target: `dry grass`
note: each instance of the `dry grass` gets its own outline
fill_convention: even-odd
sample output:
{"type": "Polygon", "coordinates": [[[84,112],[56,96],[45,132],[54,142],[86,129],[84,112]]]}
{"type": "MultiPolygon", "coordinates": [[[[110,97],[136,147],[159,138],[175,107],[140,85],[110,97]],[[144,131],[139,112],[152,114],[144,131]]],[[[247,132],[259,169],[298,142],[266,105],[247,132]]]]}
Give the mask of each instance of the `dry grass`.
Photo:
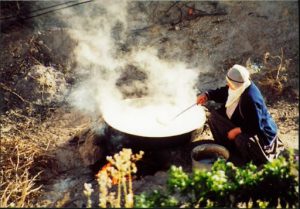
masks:
{"type": "Polygon", "coordinates": [[[36,201],[41,191],[41,186],[37,184],[41,180],[40,178],[42,170],[51,162],[51,157],[46,152],[49,148],[49,142],[42,141],[42,138],[37,136],[33,130],[38,131],[37,126],[38,122],[33,119],[23,115],[16,111],[10,111],[9,113],[0,117],[1,123],[0,129],[1,133],[1,150],[0,162],[1,166],[0,173],[1,171],[0,182],[0,207],[33,207],[37,205],[36,201]]]}
{"type": "Polygon", "coordinates": [[[274,56],[267,52],[264,54],[263,61],[264,66],[267,70],[265,71],[267,71],[264,75],[264,79],[261,81],[259,81],[260,86],[261,86],[266,89],[268,89],[269,92],[274,95],[281,95],[283,92],[285,86],[283,85],[287,82],[287,78],[284,72],[286,72],[288,67],[290,63],[290,59],[285,59],[282,47],[281,50],[281,54],[279,55],[274,56]]]}

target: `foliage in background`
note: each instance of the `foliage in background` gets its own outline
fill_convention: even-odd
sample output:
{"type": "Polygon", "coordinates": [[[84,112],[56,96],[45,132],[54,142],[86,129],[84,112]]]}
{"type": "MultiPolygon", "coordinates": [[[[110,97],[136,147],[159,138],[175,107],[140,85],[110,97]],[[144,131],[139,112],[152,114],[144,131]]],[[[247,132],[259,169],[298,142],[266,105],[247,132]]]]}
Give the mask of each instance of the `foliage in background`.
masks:
{"type": "Polygon", "coordinates": [[[293,158],[293,153],[291,153],[287,161],[283,156],[259,168],[251,163],[242,168],[235,167],[231,162],[226,162],[223,160],[218,160],[212,167],[211,171],[201,170],[196,169],[190,174],[185,173],[181,167],[172,166],[169,171],[169,177],[167,183],[167,189],[163,190],[156,190],[150,193],[144,193],[135,196],[135,207],[141,208],[156,207],[259,207],[263,208],[268,207],[279,207],[286,208],[299,207],[298,200],[299,191],[298,188],[299,183],[298,178],[295,172],[297,166],[293,158]]]}
{"type": "MultiPolygon", "coordinates": [[[[127,149],[123,148],[120,152],[116,154],[112,157],[110,156],[106,159],[110,162],[101,169],[97,175],[97,179],[99,187],[99,207],[103,208],[107,208],[109,206],[113,208],[118,208],[122,207],[131,208],[134,206],[133,198],[134,196],[132,188],[132,173],[137,173],[137,168],[135,162],[141,159],[144,153],[141,151],[137,154],[133,154],[131,149],[127,149]],[[113,185],[117,185],[117,193],[110,191],[113,185]]],[[[90,184],[85,184],[84,186],[85,188],[84,193],[87,198],[87,207],[92,207],[91,195],[93,190],[90,184]]]]}

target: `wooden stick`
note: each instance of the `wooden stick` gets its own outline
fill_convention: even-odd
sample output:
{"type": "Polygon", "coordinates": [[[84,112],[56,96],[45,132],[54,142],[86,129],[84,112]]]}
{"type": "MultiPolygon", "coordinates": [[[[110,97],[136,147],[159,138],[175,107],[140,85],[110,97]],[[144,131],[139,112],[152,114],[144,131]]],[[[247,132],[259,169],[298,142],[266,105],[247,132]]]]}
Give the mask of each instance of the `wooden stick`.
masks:
{"type": "Polygon", "coordinates": [[[0,83],[0,87],[5,90],[9,92],[18,97],[21,101],[26,103],[30,103],[30,102],[26,100],[18,94],[12,90],[8,87],[6,86],[2,83],[0,83]]]}
{"type": "Polygon", "coordinates": [[[31,102],[25,99],[21,96],[8,87],[2,83],[0,83],[0,87],[5,90],[9,92],[17,97],[23,102],[29,104],[33,104],[37,106],[43,106],[42,104],[38,104],[33,102],[31,102]]]}
{"type": "Polygon", "coordinates": [[[283,48],[281,48],[281,57],[279,57],[280,61],[280,63],[278,67],[276,78],[276,82],[278,80],[279,76],[279,71],[280,71],[282,67],[283,57],[283,48]]]}

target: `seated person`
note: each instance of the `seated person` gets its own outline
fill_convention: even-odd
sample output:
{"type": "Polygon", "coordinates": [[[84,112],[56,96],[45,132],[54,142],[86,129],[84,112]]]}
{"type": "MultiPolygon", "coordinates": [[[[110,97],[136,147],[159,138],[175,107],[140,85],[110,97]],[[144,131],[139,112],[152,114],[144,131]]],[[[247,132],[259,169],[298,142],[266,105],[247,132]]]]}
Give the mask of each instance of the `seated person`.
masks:
{"type": "Polygon", "coordinates": [[[197,104],[205,104],[208,100],[212,100],[218,103],[223,103],[222,107],[218,110],[211,110],[208,119],[208,123],[216,143],[224,146],[231,151],[237,150],[245,163],[251,161],[258,165],[268,162],[277,157],[284,149],[283,145],[277,134],[278,131],[275,123],[268,111],[263,97],[259,89],[250,79],[249,71],[245,67],[236,64],[228,70],[226,77],[227,85],[223,87],[214,90],[210,90],[197,96],[197,104]]]}

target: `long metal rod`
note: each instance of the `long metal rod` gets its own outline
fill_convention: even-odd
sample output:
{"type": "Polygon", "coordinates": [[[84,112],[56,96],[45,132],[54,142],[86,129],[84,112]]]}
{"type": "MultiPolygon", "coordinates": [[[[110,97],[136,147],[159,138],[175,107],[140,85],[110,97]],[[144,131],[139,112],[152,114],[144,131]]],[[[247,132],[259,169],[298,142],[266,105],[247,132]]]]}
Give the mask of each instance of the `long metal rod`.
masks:
{"type": "Polygon", "coordinates": [[[182,111],[172,118],[172,120],[176,119],[178,117],[182,114],[196,105],[198,104],[196,103],[193,104],[182,111]]]}

